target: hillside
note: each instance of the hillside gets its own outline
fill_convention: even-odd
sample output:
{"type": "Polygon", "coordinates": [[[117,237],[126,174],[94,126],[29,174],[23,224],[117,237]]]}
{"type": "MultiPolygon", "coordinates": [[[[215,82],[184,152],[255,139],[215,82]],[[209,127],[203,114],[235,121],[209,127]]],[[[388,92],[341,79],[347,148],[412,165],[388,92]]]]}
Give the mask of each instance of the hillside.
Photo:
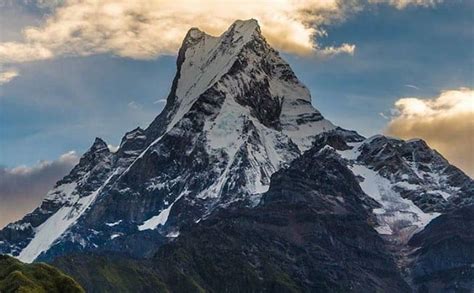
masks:
{"type": "Polygon", "coordinates": [[[56,293],[78,293],[85,292],[77,282],[70,277],[64,274],[57,269],[49,265],[41,263],[29,264],[25,264],[11,257],[3,255],[0,255],[0,292],[4,293],[13,292],[56,293]]]}

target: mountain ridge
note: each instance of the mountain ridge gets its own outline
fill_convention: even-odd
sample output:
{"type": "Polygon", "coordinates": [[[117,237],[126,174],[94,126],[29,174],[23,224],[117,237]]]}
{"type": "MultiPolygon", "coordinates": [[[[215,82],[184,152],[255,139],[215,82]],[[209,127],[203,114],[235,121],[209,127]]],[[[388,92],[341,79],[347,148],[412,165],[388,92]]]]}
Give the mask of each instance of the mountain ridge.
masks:
{"type": "MultiPolygon", "coordinates": [[[[71,224],[83,221],[82,225],[121,222],[127,232],[120,231],[108,232],[109,227],[89,227],[95,231],[103,230],[102,243],[108,238],[137,233],[144,227],[164,226],[168,219],[180,225],[196,220],[211,213],[213,209],[242,201],[255,205],[259,199],[259,195],[267,189],[271,174],[298,156],[311,145],[311,138],[321,132],[335,127],[311,106],[311,98],[307,89],[299,82],[289,66],[266,42],[255,20],[237,21],[221,37],[212,37],[195,29],[189,31],[178,54],[177,71],[165,109],[146,129],[136,129],[126,134],[122,140],[119,150],[115,153],[108,152],[103,141],[97,140],[76,168],[50,193],[58,195],[47,200],[42,207],[31,214],[36,221],[25,237],[6,251],[15,255],[21,250],[23,260],[31,261],[59,238],[51,239],[46,232],[39,233],[39,226],[47,222],[43,227],[60,225],[49,216],[61,211],[68,220],[64,222],[55,237],[68,237],[71,245],[94,247],[90,231],[72,231],[71,224]],[[32,253],[24,254],[32,249],[30,242],[39,236],[48,240],[40,249],[34,248],[32,253]],[[207,175],[189,180],[182,178],[177,170],[187,170],[190,175],[205,171],[207,175]],[[140,195],[142,204],[132,204],[123,198],[130,199],[140,195]],[[246,195],[236,199],[231,195],[244,188],[246,195]],[[117,212],[111,216],[106,208],[109,204],[116,207],[117,212]],[[191,216],[185,205],[195,210],[191,216]],[[178,210],[182,211],[182,217],[172,212],[178,210]],[[163,171],[155,169],[157,165],[163,165],[163,171]],[[162,193],[154,189],[166,188],[162,193]],[[83,218],[83,213],[88,214],[89,219],[83,218]],[[89,155],[99,150],[97,156],[89,155]],[[191,156],[201,160],[190,160],[191,156]],[[136,190],[130,190],[134,185],[136,190]],[[69,202],[62,201],[69,198],[69,202]]],[[[151,238],[155,239],[178,233],[179,227],[172,227],[151,238]]]]}
{"type": "MultiPolygon", "coordinates": [[[[69,254],[90,252],[99,253],[117,253],[136,258],[152,258],[161,248],[179,241],[181,232],[189,233],[190,227],[201,227],[199,223],[227,213],[244,214],[251,218],[259,211],[268,212],[268,218],[278,220],[267,209],[272,185],[281,172],[298,182],[288,170],[301,175],[292,165],[297,163],[309,173],[317,172],[329,182],[350,180],[357,189],[348,193],[357,195],[358,200],[346,202],[345,194],[314,177],[300,184],[312,186],[314,190],[290,188],[291,192],[278,193],[284,204],[291,205],[286,197],[307,201],[314,209],[310,213],[323,226],[331,226],[324,219],[329,213],[339,217],[340,211],[353,208],[354,217],[366,220],[357,222],[364,234],[391,248],[390,254],[383,245],[377,246],[381,253],[400,257],[398,264],[411,263],[403,252],[412,237],[426,228],[434,218],[474,204],[474,181],[420,140],[405,141],[383,136],[364,138],[356,132],[337,127],[312,106],[310,92],[298,79],[287,62],[265,41],[255,20],[236,22],[220,37],[212,37],[195,28],[188,32],[178,53],[176,74],[164,109],[146,129],[137,128],[124,134],[117,152],[111,152],[104,141],[97,138],[72,171],[55,185],[38,208],[18,222],[10,224],[0,231],[0,253],[7,253],[28,262],[43,260],[48,261],[69,254]],[[321,169],[325,168],[321,161],[348,171],[334,173],[330,170],[314,170],[300,159],[305,158],[321,169]],[[336,211],[327,208],[336,205],[336,211]]],[[[351,233],[338,236],[329,231],[325,235],[341,243],[348,243],[351,233]]],[[[341,253],[352,251],[343,244],[341,253]]],[[[378,272],[369,272],[374,278],[378,272]]],[[[311,265],[319,262],[313,258],[311,265]]]]}

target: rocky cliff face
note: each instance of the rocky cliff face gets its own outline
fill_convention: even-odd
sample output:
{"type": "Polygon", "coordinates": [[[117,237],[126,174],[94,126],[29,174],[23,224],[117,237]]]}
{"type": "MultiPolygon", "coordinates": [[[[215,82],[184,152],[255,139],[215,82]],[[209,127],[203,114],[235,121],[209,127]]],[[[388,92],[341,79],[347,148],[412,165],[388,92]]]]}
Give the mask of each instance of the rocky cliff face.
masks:
{"type": "MultiPolygon", "coordinates": [[[[49,260],[62,255],[81,252],[115,253],[151,258],[162,244],[173,242],[173,247],[183,247],[188,255],[218,264],[218,260],[209,253],[194,251],[186,243],[202,234],[214,249],[224,254],[232,252],[214,241],[246,244],[247,254],[240,262],[240,273],[252,271],[256,286],[272,289],[260,281],[280,276],[292,287],[314,290],[326,285],[342,290],[367,288],[360,280],[383,291],[391,286],[403,291],[406,286],[396,271],[397,266],[417,276],[405,275],[407,279],[419,280],[420,267],[426,267],[431,253],[416,256],[410,253],[418,248],[439,249],[429,241],[409,242],[416,233],[430,229],[432,235],[441,235],[433,220],[441,215],[451,215],[474,204],[474,182],[421,140],[404,141],[383,136],[365,138],[354,132],[336,127],[312,107],[310,93],[299,81],[289,66],[264,39],[255,20],[235,22],[222,36],[213,37],[197,29],[191,29],[184,40],[177,59],[177,71],[163,112],[145,129],[137,128],[125,134],[118,150],[112,153],[101,139],[97,139],[70,174],[58,182],[35,211],[0,231],[0,252],[13,255],[25,261],[49,260]],[[267,270],[258,264],[268,257],[271,265],[282,264],[281,271],[267,270]],[[351,260],[347,271],[341,263],[345,258],[351,260]],[[267,256],[263,251],[263,247],[273,247],[267,256]],[[249,235],[247,244],[242,235],[249,235]],[[396,255],[394,263],[389,253],[396,255]],[[344,281],[336,285],[337,277],[344,281]],[[290,256],[282,254],[287,248],[290,256]],[[179,236],[187,230],[187,237],[179,236]]],[[[206,279],[213,275],[222,277],[217,269],[208,276],[198,275],[204,287],[226,289],[206,279]]],[[[199,273],[197,267],[189,267],[189,271],[199,273]]],[[[438,269],[449,268],[443,263],[438,269]]]]}
{"type": "Polygon", "coordinates": [[[410,250],[408,265],[409,273],[409,279],[415,289],[421,292],[473,292],[474,286],[474,204],[466,207],[454,210],[435,219],[421,232],[413,236],[408,243],[410,250]]]}
{"type": "Polygon", "coordinates": [[[387,250],[395,257],[398,268],[414,292],[472,292],[474,288],[473,278],[474,248],[473,237],[474,181],[457,168],[449,164],[439,153],[429,148],[423,140],[406,141],[382,136],[377,136],[364,140],[355,142],[336,131],[321,134],[315,141],[315,147],[322,149],[330,147],[335,150],[358,179],[363,190],[372,200],[370,207],[372,211],[373,227],[385,241],[387,250]]]}
{"type": "MultiPolygon", "coordinates": [[[[384,242],[370,224],[370,202],[360,187],[356,178],[333,148],[314,148],[292,162],[290,166],[273,174],[269,190],[263,196],[262,202],[255,208],[241,207],[236,209],[216,212],[206,219],[184,229],[181,236],[173,242],[162,247],[152,259],[139,261],[113,257],[75,256],[56,259],[57,265],[80,280],[89,291],[104,292],[109,284],[102,273],[97,269],[100,263],[107,263],[112,269],[119,284],[126,280],[134,284],[136,292],[146,291],[150,282],[135,282],[143,275],[161,285],[157,290],[177,292],[297,292],[406,292],[410,290],[397,268],[393,258],[386,249],[384,242]],[[121,272],[118,268],[123,265],[134,268],[134,272],[121,272]],[[89,271],[96,277],[91,279],[89,271]]],[[[110,283],[112,290],[121,290],[110,283]]]]}
{"type": "Polygon", "coordinates": [[[413,234],[420,231],[433,219],[440,215],[465,206],[474,205],[474,181],[460,170],[452,165],[437,152],[429,148],[425,142],[419,139],[406,141],[379,135],[359,141],[350,140],[336,130],[321,134],[314,143],[319,147],[330,146],[336,149],[338,153],[346,162],[351,171],[359,178],[361,187],[379,206],[373,210],[378,224],[375,228],[379,233],[392,242],[405,245],[413,234]]]}
{"type": "Polygon", "coordinates": [[[124,288],[132,288],[136,292],[147,292],[151,289],[158,292],[339,292],[470,292],[472,288],[473,236],[472,218],[473,206],[462,207],[446,213],[429,223],[423,231],[413,236],[405,248],[408,252],[407,263],[402,266],[397,261],[399,256],[393,253],[383,234],[377,233],[373,226],[377,227],[379,219],[372,211],[382,206],[362,190],[359,183],[362,179],[351,171],[346,159],[340,153],[340,149],[350,150],[348,141],[358,141],[360,137],[334,131],[320,136],[313,148],[291,163],[289,167],[281,170],[272,175],[269,189],[256,208],[241,207],[231,210],[219,211],[202,221],[184,228],[181,236],[174,241],[161,247],[157,254],[149,260],[139,260],[110,255],[73,255],[56,259],[55,264],[76,278],[91,292],[119,291],[124,288]],[[104,265],[111,269],[105,276],[101,269],[104,265]],[[111,273],[115,282],[108,282],[111,273]]]}
{"type": "Polygon", "coordinates": [[[227,211],[218,212],[186,233],[175,242],[162,248],[156,256],[157,262],[160,266],[163,276],[173,290],[173,274],[181,269],[188,279],[207,291],[220,292],[233,291],[238,288],[251,292],[407,292],[409,288],[402,278],[391,255],[385,248],[384,242],[370,225],[370,208],[367,204],[367,197],[360,187],[357,180],[334,149],[328,148],[319,149],[314,148],[293,162],[290,167],[277,172],[272,176],[269,191],[265,193],[261,204],[253,209],[246,208],[231,212],[227,211]]]}

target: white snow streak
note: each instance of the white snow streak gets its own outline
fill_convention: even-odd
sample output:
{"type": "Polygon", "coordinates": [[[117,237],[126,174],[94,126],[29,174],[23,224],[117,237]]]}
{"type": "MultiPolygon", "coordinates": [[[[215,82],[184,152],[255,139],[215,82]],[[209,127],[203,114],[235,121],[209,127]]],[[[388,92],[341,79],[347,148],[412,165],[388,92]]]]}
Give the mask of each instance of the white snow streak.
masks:
{"type": "Polygon", "coordinates": [[[147,220],[142,224],[138,226],[138,230],[142,231],[147,230],[151,230],[155,229],[160,225],[164,226],[166,223],[168,219],[171,210],[173,206],[181,197],[187,193],[188,192],[183,192],[177,197],[173,203],[166,208],[161,211],[158,215],[154,216],[147,220]]]}
{"type": "Polygon", "coordinates": [[[118,221],[111,223],[106,223],[104,224],[110,227],[112,227],[118,225],[122,222],[122,220],[118,220],[118,221]]]}
{"type": "Polygon", "coordinates": [[[95,200],[102,188],[107,185],[109,181],[115,174],[114,172],[105,182],[101,187],[87,196],[79,198],[77,192],[69,185],[65,185],[63,189],[64,197],[69,199],[76,198],[68,204],[63,206],[43,223],[35,229],[35,234],[33,238],[25,248],[21,252],[18,257],[21,261],[29,263],[33,262],[41,253],[48,250],[51,246],[70,226],[74,224],[95,200]]]}

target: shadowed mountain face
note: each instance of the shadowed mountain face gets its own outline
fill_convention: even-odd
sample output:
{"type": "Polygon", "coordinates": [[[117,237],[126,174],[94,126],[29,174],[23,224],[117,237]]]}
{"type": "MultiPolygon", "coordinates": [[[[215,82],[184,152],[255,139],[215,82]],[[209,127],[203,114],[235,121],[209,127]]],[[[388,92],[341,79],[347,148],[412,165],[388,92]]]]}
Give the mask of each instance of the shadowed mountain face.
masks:
{"type": "Polygon", "coordinates": [[[473,285],[462,277],[441,281],[437,277],[449,271],[466,271],[466,262],[452,261],[450,257],[472,259],[471,249],[458,243],[458,234],[469,240],[473,232],[465,225],[458,225],[454,234],[445,239],[443,220],[450,224],[469,222],[469,218],[455,216],[474,204],[474,181],[419,139],[407,141],[381,136],[365,138],[352,131],[341,129],[325,119],[311,104],[311,95],[279,54],[267,44],[255,20],[237,21],[220,37],[212,37],[197,29],[191,29],[184,40],[177,59],[177,70],[165,108],[147,129],[135,129],[125,134],[118,150],[112,153],[98,137],[70,174],[58,182],[35,211],[0,231],[0,252],[13,255],[27,262],[56,259],[57,265],[74,275],[91,292],[164,290],[179,291],[200,290],[220,292],[243,286],[247,291],[306,291],[407,292],[409,284],[416,288],[465,288],[473,285]],[[442,248],[462,247],[454,257],[442,248]],[[438,253],[449,258],[445,263],[436,257],[438,253]]]}
{"type": "Polygon", "coordinates": [[[474,287],[474,204],[440,216],[427,226],[425,230],[413,236],[408,243],[409,247],[413,249],[409,266],[414,285],[421,292],[472,292],[474,287]]]}
{"type": "Polygon", "coordinates": [[[433,221],[421,232],[412,237],[408,245],[402,247],[397,241],[394,249],[393,235],[377,233],[373,228],[380,225],[378,215],[371,211],[383,206],[362,191],[359,180],[347,166],[347,159],[340,155],[341,149],[347,150],[354,138],[335,131],[318,137],[315,146],[299,158],[293,161],[290,166],[273,174],[269,190],[263,196],[261,203],[255,208],[240,208],[218,211],[205,220],[185,228],[176,240],[162,247],[154,257],[148,260],[135,260],[118,256],[78,255],[56,259],[55,264],[75,277],[91,292],[121,291],[124,283],[138,292],[146,292],[150,286],[155,286],[157,292],[196,292],[200,291],[219,292],[408,292],[468,292],[472,286],[473,237],[472,220],[472,205],[456,209],[441,216],[433,221]],[[118,286],[106,281],[111,275],[118,281],[118,286]]]}
{"type": "MultiPolygon", "coordinates": [[[[311,149],[293,162],[289,168],[279,171],[272,176],[269,191],[263,195],[263,202],[256,208],[242,208],[231,211],[221,211],[184,231],[176,241],[162,247],[151,261],[129,261],[131,267],[137,268],[141,276],[150,274],[159,279],[166,289],[175,292],[197,291],[201,290],[213,292],[346,292],[350,290],[357,292],[406,292],[409,288],[402,278],[391,256],[385,248],[384,242],[370,225],[370,214],[366,196],[360,188],[356,178],[346,166],[334,149],[311,149]]],[[[105,290],[98,281],[91,281],[91,275],[82,275],[87,272],[106,278],[96,268],[99,262],[111,263],[115,274],[123,281],[129,275],[119,269],[125,261],[118,258],[97,258],[90,255],[88,258],[76,257],[57,259],[56,264],[82,281],[88,289],[105,290]]]]}

